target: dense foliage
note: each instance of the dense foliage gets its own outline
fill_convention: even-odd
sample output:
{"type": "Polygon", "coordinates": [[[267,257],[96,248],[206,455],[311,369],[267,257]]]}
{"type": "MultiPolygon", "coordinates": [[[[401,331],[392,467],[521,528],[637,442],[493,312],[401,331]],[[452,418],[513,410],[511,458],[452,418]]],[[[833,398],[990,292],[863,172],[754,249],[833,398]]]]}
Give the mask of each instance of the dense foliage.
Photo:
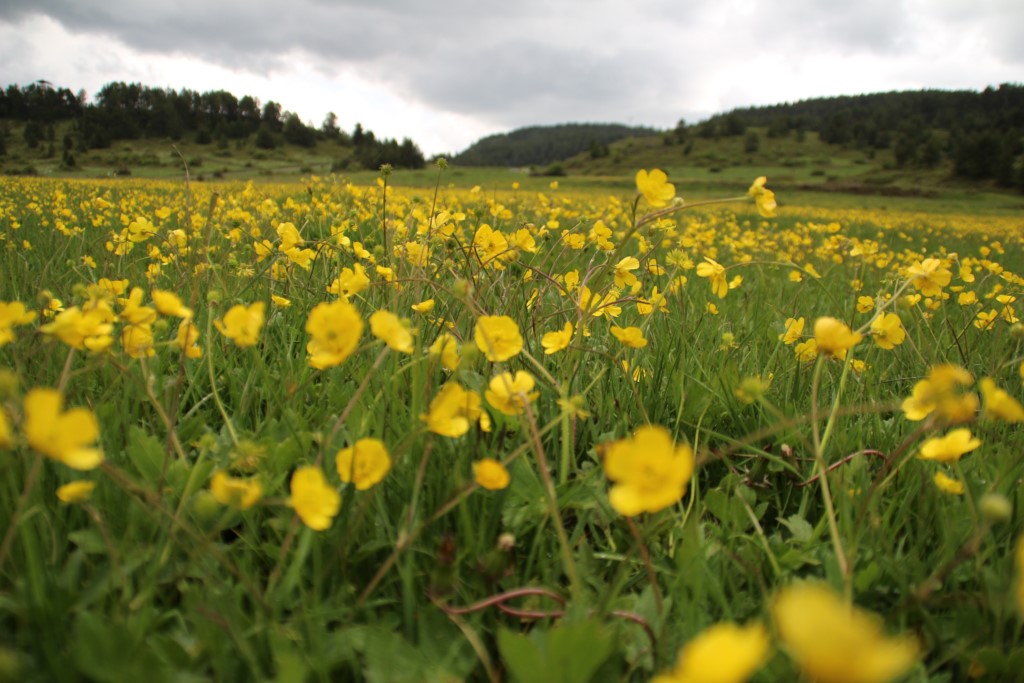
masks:
{"type": "Polygon", "coordinates": [[[934,166],[944,157],[951,158],[956,175],[972,179],[994,179],[1004,186],[1024,189],[1024,85],[1004,84],[996,88],[989,87],[981,92],[928,90],[913,92],[895,92],[811,99],[769,106],[739,108],[677,131],[705,137],[743,135],[749,125],[767,129],[769,138],[816,130],[824,143],[868,149],[892,149],[899,166],[934,166]]]}
{"type": "Polygon", "coordinates": [[[1018,218],[779,207],[763,176],[728,200],[685,203],[660,169],[636,173],[636,192],[568,192],[555,181],[542,191],[465,189],[448,184],[440,171],[433,188],[394,189],[387,173],[366,187],[331,177],[290,185],[0,179],[0,521],[0,678],[21,681],[440,681],[729,683],[810,680],[822,683],[1009,681],[1024,670],[1024,436],[1023,242],[1018,218]]]}
{"type": "Polygon", "coordinates": [[[351,136],[337,128],[337,116],[330,112],[319,129],[305,124],[297,114],[283,110],[281,105],[273,101],[263,103],[248,94],[240,98],[223,90],[203,92],[154,88],[135,83],[111,82],[102,87],[92,103],[87,102],[84,91],[74,95],[65,88],[54,88],[44,81],[24,86],[10,85],[0,92],[0,118],[25,122],[24,139],[31,149],[44,140],[54,141],[53,127],[56,122],[72,121],[74,126],[66,144],[79,152],[108,147],[117,140],[147,138],[179,140],[188,135],[201,144],[221,141],[253,139],[257,148],[270,149],[286,143],[308,148],[316,146],[318,140],[332,140],[355,148],[355,158],[364,168],[375,169],[386,162],[397,168],[421,168],[424,163],[423,154],[412,140],[380,139],[357,123],[351,136]]]}
{"type": "Polygon", "coordinates": [[[568,158],[582,152],[588,152],[595,156],[607,155],[609,143],[628,137],[655,134],[651,128],[631,127],[619,124],[572,123],[549,126],[532,126],[483,138],[455,157],[454,162],[467,166],[502,166],[517,167],[548,164],[568,158]]]}

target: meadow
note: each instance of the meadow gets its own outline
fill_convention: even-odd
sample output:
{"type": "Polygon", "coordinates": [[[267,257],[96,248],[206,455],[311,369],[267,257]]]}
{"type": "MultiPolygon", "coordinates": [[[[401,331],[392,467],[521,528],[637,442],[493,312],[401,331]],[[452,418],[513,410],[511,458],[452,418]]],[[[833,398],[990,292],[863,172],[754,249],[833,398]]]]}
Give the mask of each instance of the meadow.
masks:
{"type": "Polygon", "coordinates": [[[751,178],[695,199],[652,169],[627,182],[578,188],[564,181],[472,185],[440,164],[420,187],[394,187],[388,168],[362,184],[327,175],[284,184],[0,177],[0,680],[179,681],[807,681],[838,682],[1013,680],[1024,670],[1024,436],[1024,327],[1019,320],[1024,279],[1024,232],[1018,215],[798,205],[751,178]]]}

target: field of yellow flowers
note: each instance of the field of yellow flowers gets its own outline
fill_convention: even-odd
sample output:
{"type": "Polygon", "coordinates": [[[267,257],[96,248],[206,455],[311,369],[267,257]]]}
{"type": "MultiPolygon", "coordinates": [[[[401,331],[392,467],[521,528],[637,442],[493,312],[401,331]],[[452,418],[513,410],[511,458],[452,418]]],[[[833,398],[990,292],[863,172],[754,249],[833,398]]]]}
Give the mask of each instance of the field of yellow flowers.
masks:
{"type": "Polygon", "coordinates": [[[0,681],[473,681],[844,682],[1010,680],[1024,670],[1024,435],[1024,325],[1024,227],[1019,219],[780,207],[763,177],[720,201],[687,202],[660,170],[640,171],[630,196],[448,186],[441,163],[436,188],[395,190],[385,167],[376,185],[361,188],[333,176],[285,186],[0,178],[0,681]]]}

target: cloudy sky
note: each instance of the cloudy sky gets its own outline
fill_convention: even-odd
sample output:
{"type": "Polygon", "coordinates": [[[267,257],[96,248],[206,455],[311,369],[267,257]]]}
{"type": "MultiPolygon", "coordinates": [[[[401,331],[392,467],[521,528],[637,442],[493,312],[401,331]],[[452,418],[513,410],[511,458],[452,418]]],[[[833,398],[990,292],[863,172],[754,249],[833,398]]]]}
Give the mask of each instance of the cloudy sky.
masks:
{"type": "Polygon", "coordinates": [[[459,151],[480,137],[526,125],[578,121],[620,122],[666,128],[682,118],[692,122],[738,106],[776,103],[818,96],[923,88],[979,90],[990,84],[1024,81],[1024,3],[1019,0],[863,0],[839,3],[823,0],[286,0],[0,0],[0,85],[44,80],[92,95],[105,83],[116,80],[200,91],[220,89],[274,101],[318,126],[330,110],[348,130],[358,121],[385,137],[412,137],[427,154],[459,151]]]}

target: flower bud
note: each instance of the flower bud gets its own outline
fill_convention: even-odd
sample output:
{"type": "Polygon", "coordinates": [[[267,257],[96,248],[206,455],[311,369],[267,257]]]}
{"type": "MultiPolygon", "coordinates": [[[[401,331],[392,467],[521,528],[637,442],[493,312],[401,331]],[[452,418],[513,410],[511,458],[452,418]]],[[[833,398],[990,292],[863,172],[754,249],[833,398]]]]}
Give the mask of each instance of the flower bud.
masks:
{"type": "Polygon", "coordinates": [[[17,374],[12,370],[5,368],[0,368],[0,402],[12,398],[17,395],[19,384],[19,379],[17,374]]]}
{"type": "Polygon", "coordinates": [[[986,520],[993,524],[1004,522],[1010,519],[1013,511],[1012,504],[1006,496],[998,493],[990,493],[983,496],[980,501],[979,506],[983,516],[986,520]]]}

